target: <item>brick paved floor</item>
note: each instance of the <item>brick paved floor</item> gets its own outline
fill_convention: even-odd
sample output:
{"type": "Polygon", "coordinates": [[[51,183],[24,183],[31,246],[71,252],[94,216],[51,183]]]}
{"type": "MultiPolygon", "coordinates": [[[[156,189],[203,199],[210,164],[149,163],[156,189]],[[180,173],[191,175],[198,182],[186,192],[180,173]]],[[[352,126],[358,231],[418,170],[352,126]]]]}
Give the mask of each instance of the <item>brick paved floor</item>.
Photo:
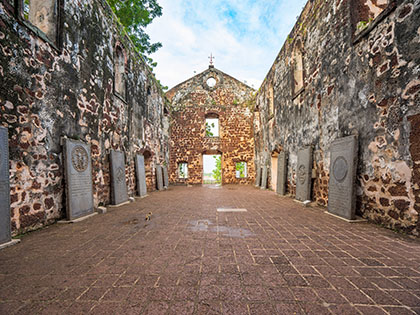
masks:
{"type": "Polygon", "coordinates": [[[213,189],[206,187],[171,187],[168,191],[152,193],[149,197],[73,225],[55,225],[26,235],[20,244],[0,251],[0,314],[56,314],[193,314],[375,314],[420,314],[420,242],[366,223],[350,224],[325,214],[321,208],[305,208],[289,198],[278,197],[272,192],[259,190],[253,187],[226,186],[221,189],[213,189]],[[216,213],[216,207],[249,209],[244,213],[216,213]],[[153,211],[152,221],[145,222],[145,213],[153,211]]]}

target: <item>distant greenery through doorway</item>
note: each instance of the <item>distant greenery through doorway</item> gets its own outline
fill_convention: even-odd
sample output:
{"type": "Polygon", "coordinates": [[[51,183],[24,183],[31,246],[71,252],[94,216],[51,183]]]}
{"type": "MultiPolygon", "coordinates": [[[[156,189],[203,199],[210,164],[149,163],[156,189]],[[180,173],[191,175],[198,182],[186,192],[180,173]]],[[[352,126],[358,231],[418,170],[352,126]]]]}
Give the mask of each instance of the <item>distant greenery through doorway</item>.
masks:
{"type": "Polygon", "coordinates": [[[222,180],[221,165],[221,155],[203,155],[203,184],[221,184],[222,180]]]}

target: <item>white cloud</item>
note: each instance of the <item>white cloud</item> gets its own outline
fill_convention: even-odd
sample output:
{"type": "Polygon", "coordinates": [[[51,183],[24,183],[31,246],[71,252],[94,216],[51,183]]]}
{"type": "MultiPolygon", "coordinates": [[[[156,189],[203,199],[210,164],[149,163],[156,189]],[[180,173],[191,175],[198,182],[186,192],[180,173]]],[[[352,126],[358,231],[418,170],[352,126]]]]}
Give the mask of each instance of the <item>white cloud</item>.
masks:
{"type": "Polygon", "coordinates": [[[171,87],[188,79],[196,73],[203,71],[208,67],[208,57],[212,52],[215,57],[215,67],[242,81],[246,80],[248,84],[258,88],[267,73],[304,5],[307,0],[296,0],[292,1],[280,0],[232,0],[227,2],[220,0],[207,1],[199,0],[159,0],[159,4],[163,7],[163,16],[155,20],[146,30],[150,35],[153,42],[158,41],[164,45],[151,57],[159,63],[154,72],[164,85],[171,87]]]}

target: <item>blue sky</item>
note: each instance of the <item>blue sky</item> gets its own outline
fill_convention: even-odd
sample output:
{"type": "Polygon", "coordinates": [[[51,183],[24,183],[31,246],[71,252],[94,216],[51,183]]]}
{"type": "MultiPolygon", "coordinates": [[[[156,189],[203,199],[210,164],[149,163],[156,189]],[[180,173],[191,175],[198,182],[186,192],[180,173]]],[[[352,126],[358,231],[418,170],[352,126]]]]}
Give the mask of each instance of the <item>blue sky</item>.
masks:
{"type": "Polygon", "coordinates": [[[163,16],[154,20],[152,24],[146,30],[151,37],[152,42],[161,42],[164,46],[156,53],[151,56],[158,64],[154,71],[161,82],[170,88],[183,81],[208,68],[209,62],[208,56],[212,53],[215,57],[215,67],[232,76],[258,89],[302,10],[307,0],[232,0],[228,1],[214,0],[157,0],[163,8],[163,16]]]}

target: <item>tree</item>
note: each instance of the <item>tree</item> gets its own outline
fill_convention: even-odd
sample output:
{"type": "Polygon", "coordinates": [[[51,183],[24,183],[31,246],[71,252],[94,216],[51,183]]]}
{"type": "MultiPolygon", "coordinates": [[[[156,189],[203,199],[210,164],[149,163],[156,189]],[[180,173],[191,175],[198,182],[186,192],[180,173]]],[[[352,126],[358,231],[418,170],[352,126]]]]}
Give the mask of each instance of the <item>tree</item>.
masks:
{"type": "MultiPolygon", "coordinates": [[[[162,7],[160,7],[156,0],[107,0],[112,9],[125,29],[130,38],[139,52],[146,56],[157,51],[163,45],[160,43],[151,43],[149,35],[144,30],[145,27],[151,23],[154,18],[162,15],[162,7]]],[[[147,61],[152,67],[157,66],[150,57],[147,57],[147,61]]]]}
{"type": "Polygon", "coordinates": [[[221,183],[221,155],[217,155],[219,156],[213,156],[214,160],[215,158],[216,168],[212,170],[213,175],[213,179],[214,178],[216,183],[219,184],[221,183]]]}
{"type": "Polygon", "coordinates": [[[213,137],[214,135],[212,131],[215,127],[215,124],[214,123],[208,124],[210,123],[206,122],[206,137],[213,137]]]}

